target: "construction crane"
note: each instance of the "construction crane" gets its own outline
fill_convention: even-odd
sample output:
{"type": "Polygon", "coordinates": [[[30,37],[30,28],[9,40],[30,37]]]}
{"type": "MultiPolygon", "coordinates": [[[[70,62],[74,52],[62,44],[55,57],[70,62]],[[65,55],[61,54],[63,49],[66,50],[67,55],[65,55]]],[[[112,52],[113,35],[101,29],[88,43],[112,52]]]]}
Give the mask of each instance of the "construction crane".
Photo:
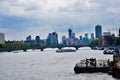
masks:
{"type": "Polygon", "coordinates": [[[52,24],[52,27],[51,25],[52,29],[56,32],[56,30],[52,24]]]}

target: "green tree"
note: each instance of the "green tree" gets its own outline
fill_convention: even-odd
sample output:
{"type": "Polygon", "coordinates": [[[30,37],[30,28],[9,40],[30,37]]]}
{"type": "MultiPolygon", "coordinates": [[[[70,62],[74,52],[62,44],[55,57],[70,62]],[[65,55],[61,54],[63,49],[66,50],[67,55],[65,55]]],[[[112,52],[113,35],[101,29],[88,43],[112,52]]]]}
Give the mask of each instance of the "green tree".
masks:
{"type": "Polygon", "coordinates": [[[117,46],[120,45],[120,37],[116,38],[116,44],[117,46]]]}
{"type": "Polygon", "coordinates": [[[97,40],[93,40],[91,43],[91,46],[98,46],[99,42],[99,40],[95,39],[97,40]]]}
{"type": "Polygon", "coordinates": [[[3,46],[4,45],[0,44],[0,48],[3,48],[3,46]]]}

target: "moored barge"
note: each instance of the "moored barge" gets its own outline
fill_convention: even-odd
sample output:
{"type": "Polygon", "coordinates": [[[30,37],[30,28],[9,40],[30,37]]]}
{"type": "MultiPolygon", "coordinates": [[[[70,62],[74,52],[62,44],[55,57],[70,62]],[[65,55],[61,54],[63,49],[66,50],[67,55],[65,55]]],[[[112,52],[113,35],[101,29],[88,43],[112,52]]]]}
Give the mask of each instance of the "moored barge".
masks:
{"type": "Polygon", "coordinates": [[[109,60],[100,60],[96,61],[96,58],[89,58],[91,59],[82,60],[78,63],[75,65],[74,69],[75,73],[94,73],[99,72],[108,73],[109,69],[109,60]]]}

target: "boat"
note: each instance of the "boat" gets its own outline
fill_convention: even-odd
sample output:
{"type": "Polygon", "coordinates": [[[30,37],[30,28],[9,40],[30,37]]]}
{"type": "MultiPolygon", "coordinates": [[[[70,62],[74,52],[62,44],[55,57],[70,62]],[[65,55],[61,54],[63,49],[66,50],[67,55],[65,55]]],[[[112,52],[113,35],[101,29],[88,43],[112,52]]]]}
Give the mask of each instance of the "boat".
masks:
{"type": "Polygon", "coordinates": [[[72,49],[60,49],[55,51],[58,53],[61,52],[76,52],[76,50],[72,49]]]}
{"type": "Polygon", "coordinates": [[[114,54],[114,47],[107,47],[109,48],[105,48],[103,52],[105,54],[114,54]]]}
{"type": "Polygon", "coordinates": [[[74,70],[76,74],[81,73],[94,73],[99,72],[108,73],[109,69],[109,60],[100,60],[96,61],[96,58],[89,58],[91,59],[82,60],[78,63],[75,65],[74,70]]]}

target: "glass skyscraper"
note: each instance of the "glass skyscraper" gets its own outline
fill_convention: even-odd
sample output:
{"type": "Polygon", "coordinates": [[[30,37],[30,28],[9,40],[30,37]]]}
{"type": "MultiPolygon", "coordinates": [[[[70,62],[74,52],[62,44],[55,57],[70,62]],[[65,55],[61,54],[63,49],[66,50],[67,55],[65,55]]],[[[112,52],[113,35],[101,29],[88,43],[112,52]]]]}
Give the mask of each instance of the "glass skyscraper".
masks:
{"type": "Polygon", "coordinates": [[[102,26],[100,25],[96,25],[95,30],[96,38],[100,38],[102,35],[102,26]]]}

